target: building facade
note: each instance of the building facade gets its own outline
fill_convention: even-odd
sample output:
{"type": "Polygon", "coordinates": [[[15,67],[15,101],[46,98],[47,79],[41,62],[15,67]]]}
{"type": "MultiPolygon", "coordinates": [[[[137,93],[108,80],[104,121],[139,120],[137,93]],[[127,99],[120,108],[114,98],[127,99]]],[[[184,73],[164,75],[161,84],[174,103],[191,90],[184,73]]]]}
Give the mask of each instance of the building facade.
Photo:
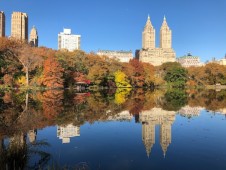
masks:
{"type": "Polygon", "coordinates": [[[28,41],[28,15],[26,13],[18,12],[14,12],[12,13],[11,22],[11,37],[15,38],[22,41],[28,41]]]}
{"type": "Polygon", "coordinates": [[[5,37],[5,15],[3,11],[0,11],[0,37],[5,37]]]}
{"type": "Polygon", "coordinates": [[[33,25],[33,28],[31,29],[29,42],[31,46],[36,47],[38,47],[38,34],[37,30],[33,25]]]}
{"type": "Polygon", "coordinates": [[[218,64],[226,66],[226,58],[222,58],[224,59],[220,59],[218,62],[218,64]]]}
{"type": "Polygon", "coordinates": [[[133,60],[133,56],[132,51],[126,51],[120,50],[122,51],[105,50],[99,50],[97,53],[97,55],[103,56],[107,56],[112,59],[118,60],[120,62],[129,62],[132,58],[133,60]]]}
{"type": "Polygon", "coordinates": [[[188,54],[182,57],[178,58],[177,57],[177,62],[179,63],[184,67],[192,67],[190,66],[196,67],[203,66],[204,64],[200,62],[200,58],[197,56],[192,56],[189,52],[188,54]]]}
{"type": "Polygon", "coordinates": [[[173,49],[172,48],[172,32],[168,26],[165,16],[160,30],[160,44],[159,48],[156,48],[155,41],[156,41],[155,36],[155,30],[152,24],[149,15],[148,18],[142,34],[142,48],[139,55],[140,61],[149,63],[155,66],[158,66],[166,62],[175,62],[176,60],[176,55],[173,49]]]}
{"type": "Polygon", "coordinates": [[[81,35],[75,35],[71,33],[71,29],[64,29],[64,31],[58,34],[58,49],[60,50],[65,49],[69,51],[79,50],[80,48],[80,43],[81,35]]]}

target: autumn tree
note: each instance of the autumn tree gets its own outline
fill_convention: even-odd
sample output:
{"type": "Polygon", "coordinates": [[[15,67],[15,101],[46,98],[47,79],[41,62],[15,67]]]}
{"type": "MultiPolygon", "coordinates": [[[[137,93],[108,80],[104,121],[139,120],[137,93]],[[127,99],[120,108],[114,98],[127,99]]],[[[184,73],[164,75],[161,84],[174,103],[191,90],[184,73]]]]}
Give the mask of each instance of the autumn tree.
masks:
{"type": "Polygon", "coordinates": [[[64,80],[63,79],[63,73],[64,69],[62,68],[60,64],[54,56],[53,55],[49,57],[44,61],[43,76],[42,80],[43,84],[44,85],[49,88],[63,88],[63,84],[64,80]]]}
{"type": "Polygon", "coordinates": [[[225,66],[214,63],[209,63],[204,66],[200,67],[190,67],[186,70],[188,70],[189,82],[191,82],[191,80],[195,82],[199,85],[214,85],[217,83],[221,83],[219,84],[225,85],[226,83],[226,68],[225,66]]]}
{"type": "Polygon", "coordinates": [[[26,84],[28,87],[29,83],[29,73],[35,69],[35,68],[43,66],[42,65],[42,58],[36,53],[34,53],[34,48],[23,42],[13,39],[1,38],[0,41],[2,43],[0,46],[0,55],[4,57],[5,64],[6,64],[8,68],[6,69],[8,70],[12,68],[14,69],[12,72],[18,67],[18,62],[22,67],[22,71],[25,73],[26,77],[26,84]]]}
{"type": "Polygon", "coordinates": [[[23,71],[25,72],[26,78],[26,84],[28,87],[29,83],[29,73],[37,67],[41,67],[43,59],[41,57],[34,53],[34,48],[29,46],[30,45],[24,44],[23,45],[19,50],[18,48],[18,54],[16,56],[22,65],[23,67],[23,71]]]}
{"type": "Polygon", "coordinates": [[[145,83],[145,85],[149,87],[154,85],[155,75],[155,71],[154,66],[148,63],[142,63],[144,70],[145,81],[144,79],[145,83]]]}
{"type": "Polygon", "coordinates": [[[145,74],[144,69],[141,62],[140,63],[137,59],[134,59],[130,60],[128,64],[124,64],[124,68],[123,70],[129,78],[131,82],[131,85],[134,87],[143,87],[143,86],[145,82],[145,74]]]}
{"type": "Polygon", "coordinates": [[[207,64],[204,68],[205,70],[205,74],[203,75],[203,79],[206,80],[206,83],[211,85],[215,85],[216,83],[225,84],[226,84],[226,67],[215,63],[211,63],[207,64]]]}

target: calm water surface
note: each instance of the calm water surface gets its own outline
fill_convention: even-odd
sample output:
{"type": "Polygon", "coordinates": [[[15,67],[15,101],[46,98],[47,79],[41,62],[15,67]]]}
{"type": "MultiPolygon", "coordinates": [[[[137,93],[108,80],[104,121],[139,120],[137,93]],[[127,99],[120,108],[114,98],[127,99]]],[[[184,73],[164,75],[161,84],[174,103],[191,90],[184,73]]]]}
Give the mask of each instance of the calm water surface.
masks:
{"type": "Polygon", "coordinates": [[[145,91],[141,90],[135,91],[120,90],[120,91],[85,92],[82,93],[65,91],[52,91],[32,93],[4,92],[1,93],[0,135],[1,139],[0,162],[1,169],[86,169],[114,170],[123,169],[159,169],[179,170],[183,169],[204,170],[226,169],[226,91],[184,91],[180,90],[162,91],[145,91]]]}

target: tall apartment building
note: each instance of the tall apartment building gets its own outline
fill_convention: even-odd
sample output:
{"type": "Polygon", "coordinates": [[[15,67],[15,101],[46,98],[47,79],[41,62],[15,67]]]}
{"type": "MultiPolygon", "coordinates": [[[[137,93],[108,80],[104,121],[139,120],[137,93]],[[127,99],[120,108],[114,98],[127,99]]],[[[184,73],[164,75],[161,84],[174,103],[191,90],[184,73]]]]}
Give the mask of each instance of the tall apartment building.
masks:
{"type": "Polygon", "coordinates": [[[3,11],[0,11],[0,37],[5,37],[5,15],[3,11]]]}
{"type": "Polygon", "coordinates": [[[139,56],[139,59],[140,61],[149,63],[155,66],[158,66],[166,62],[175,62],[176,60],[176,55],[173,49],[172,48],[172,32],[168,25],[165,16],[160,30],[160,47],[158,48],[156,48],[155,43],[155,30],[152,24],[149,15],[148,18],[142,34],[142,48],[137,56],[139,56]]]}
{"type": "Polygon", "coordinates": [[[64,31],[58,34],[58,48],[59,50],[64,49],[69,50],[67,51],[72,51],[80,49],[80,43],[81,35],[77,35],[71,34],[71,29],[64,29],[64,31]]]}
{"type": "Polygon", "coordinates": [[[28,17],[26,13],[18,12],[14,12],[12,13],[11,24],[11,37],[13,37],[19,40],[26,41],[28,40],[28,17]]]}
{"type": "Polygon", "coordinates": [[[33,25],[33,28],[31,29],[29,43],[32,45],[30,46],[38,47],[38,34],[37,30],[33,25]]]}

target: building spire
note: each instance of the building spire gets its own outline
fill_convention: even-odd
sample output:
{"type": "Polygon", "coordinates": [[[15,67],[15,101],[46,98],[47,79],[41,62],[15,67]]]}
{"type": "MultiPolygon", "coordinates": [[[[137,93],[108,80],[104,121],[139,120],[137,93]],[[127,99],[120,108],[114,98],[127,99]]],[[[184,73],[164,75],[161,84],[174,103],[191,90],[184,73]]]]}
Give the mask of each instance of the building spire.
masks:
{"type": "Polygon", "coordinates": [[[162,26],[168,26],[167,23],[165,15],[164,14],[163,22],[162,26]]]}
{"type": "Polygon", "coordinates": [[[149,13],[148,16],[147,20],[146,25],[152,25],[151,22],[149,13]]]}

